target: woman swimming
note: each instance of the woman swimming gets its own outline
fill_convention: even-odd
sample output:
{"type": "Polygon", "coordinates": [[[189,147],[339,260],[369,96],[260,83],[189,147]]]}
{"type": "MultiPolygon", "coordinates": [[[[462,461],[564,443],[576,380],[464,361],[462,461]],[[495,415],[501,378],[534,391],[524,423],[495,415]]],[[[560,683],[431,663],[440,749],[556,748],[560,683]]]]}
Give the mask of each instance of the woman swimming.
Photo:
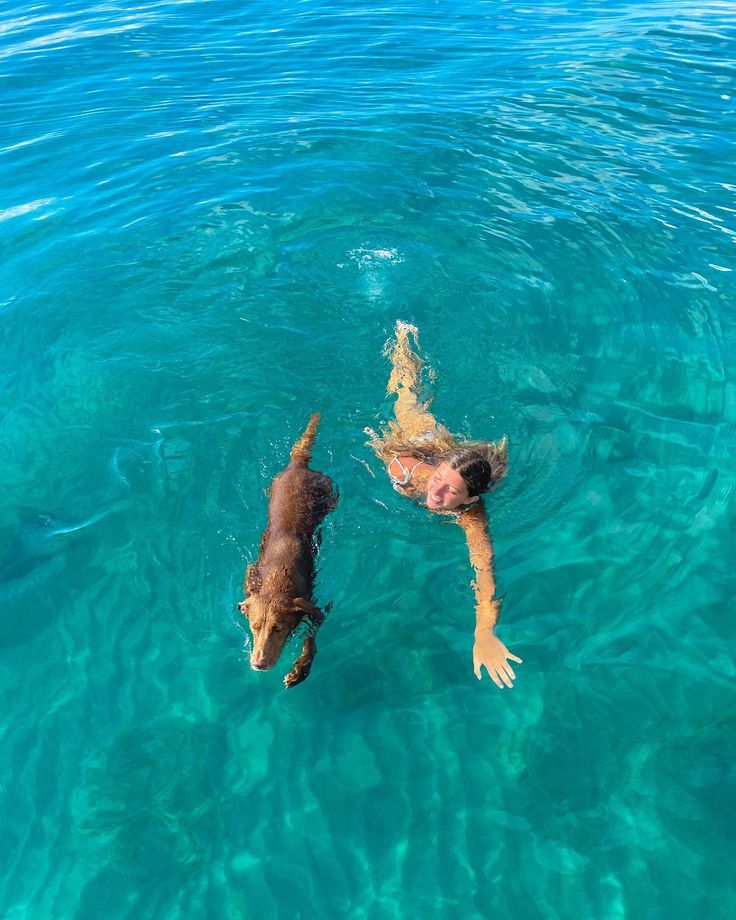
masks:
{"type": "Polygon", "coordinates": [[[476,621],[473,653],[474,673],[481,680],[483,666],[498,687],[511,687],[516,674],[508,661],[522,663],[521,659],[510,653],[494,632],[499,610],[499,601],[495,599],[495,583],[492,545],[488,531],[488,521],[480,495],[491,489],[505,474],[507,467],[507,445],[505,437],[499,442],[461,442],[433,417],[429,410],[430,401],[422,402],[418,396],[422,362],[409,344],[409,333],[417,343],[417,328],[399,321],[396,325],[396,337],[390,352],[392,367],[387,392],[396,394],[395,418],[380,435],[366,428],[372,439],[367,443],[385,464],[392,484],[397,491],[425,505],[430,511],[451,515],[465,532],[475,579],[472,583],[476,600],[476,621]]]}

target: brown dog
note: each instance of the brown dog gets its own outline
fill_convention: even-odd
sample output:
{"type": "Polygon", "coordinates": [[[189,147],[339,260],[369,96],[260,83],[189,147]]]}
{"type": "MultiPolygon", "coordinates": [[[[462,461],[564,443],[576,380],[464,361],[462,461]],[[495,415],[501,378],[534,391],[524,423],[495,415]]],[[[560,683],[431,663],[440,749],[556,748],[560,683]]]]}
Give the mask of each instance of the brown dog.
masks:
{"type": "Polygon", "coordinates": [[[311,416],[306,429],[292,449],[288,466],[275,477],[271,485],[267,527],[262,537],[258,560],[247,567],[244,587],[246,599],[237,606],[249,621],[252,637],[251,668],[258,670],[268,670],[276,663],[288,637],[304,618],[309,619],[310,628],[302,652],[284,681],[287,688],[295,686],[308,676],[316,651],[314,635],[325,616],[312,602],[314,563],[318,541],[316,530],[324,518],[337,505],[337,494],[328,476],[307,468],[320,416],[317,412],[311,416]]]}

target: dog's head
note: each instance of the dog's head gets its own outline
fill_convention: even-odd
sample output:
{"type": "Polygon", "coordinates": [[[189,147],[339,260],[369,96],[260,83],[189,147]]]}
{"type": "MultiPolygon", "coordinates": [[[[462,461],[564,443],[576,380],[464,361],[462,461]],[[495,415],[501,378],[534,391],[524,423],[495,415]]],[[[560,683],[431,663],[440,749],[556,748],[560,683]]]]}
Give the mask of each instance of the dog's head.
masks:
{"type": "Polygon", "coordinates": [[[251,667],[256,670],[268,670],[274,666],[280,655],[288,637],[306,616],[316,624],[322,619],[323,615],[319,609],[302,598],[292,598],[276,597],[254,593],[238,605],[242,613],[247,617],[252,637],[251,667]]]}

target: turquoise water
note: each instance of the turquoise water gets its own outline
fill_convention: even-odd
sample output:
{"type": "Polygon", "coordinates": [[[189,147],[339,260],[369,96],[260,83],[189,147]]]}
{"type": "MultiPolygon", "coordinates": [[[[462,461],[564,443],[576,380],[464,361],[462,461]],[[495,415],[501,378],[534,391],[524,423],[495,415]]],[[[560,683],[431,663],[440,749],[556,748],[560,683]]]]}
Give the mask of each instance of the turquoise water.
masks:
{"type": "Polygon", "coordinates": [[[404,2],[83,3],[3,3],[0,24],[0,371],[1,831],[0,915],[7,920],[31,918],[388,918],[663,920],[732,918],[736,910],[736,784],[734,625],[736,269],[736,14],[731,3],[610,3],[404,2]],[[439,418],[464,437],[510,437],[510,476],[487,503],[504,606],[498,634],[523,659],[513,691],[472,676],[472,590],[463,533],[396,496],[364,444],[363,428],[388,417],[384,347],[397,316],[418,324],[439,418]],[[265,522],[266,488],[313,410],[323,413],[313,461],[339,484],[342,502],[324,526],[316,597],[333,604],[309,681],[287,693],[280,684],[291,657],[266,675],[249,670],[247,637],[234,607],[265,522]]]}

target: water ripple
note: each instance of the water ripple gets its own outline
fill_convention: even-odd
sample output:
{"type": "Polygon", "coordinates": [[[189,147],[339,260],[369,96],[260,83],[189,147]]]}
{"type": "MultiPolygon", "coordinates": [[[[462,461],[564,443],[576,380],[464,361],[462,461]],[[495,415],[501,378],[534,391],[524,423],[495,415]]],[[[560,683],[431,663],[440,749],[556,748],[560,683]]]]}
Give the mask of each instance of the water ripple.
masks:
{"type": "Polygon", "coordinates": [[[4,776],[3,834],[13,858],[0,884],[2,916],[296,916],[310,909],[315,917],[514,916],[521,898],[530,916],[714,915],[735,896],[718,854],[730,850],[734,807],[732,565],[736,409],[733,138],[736,134],[736,20],[732,3],[478,3],[230,2],[73,3],[16,3],[0,27],[2,300],[0,573],[4,776]],[[398,315],[418,323],[436,415],[462,437],[510,437],[509,478],[487,498],[503,604],[498,634],[525,659],[514,692],[499,694],[471,674],[472,594],[464,535],[393,493],[365,444],[365,425],[378,426],[391,412],[384,345],[398,315]],[[334,602],[309,682],[287,695],[277,675],[250,672],[235,603],[264,526],[269,485],[310,410],[324,413],[314,460],[341,485],[341,504],[323,530],[317,599],[334,602]]]}

